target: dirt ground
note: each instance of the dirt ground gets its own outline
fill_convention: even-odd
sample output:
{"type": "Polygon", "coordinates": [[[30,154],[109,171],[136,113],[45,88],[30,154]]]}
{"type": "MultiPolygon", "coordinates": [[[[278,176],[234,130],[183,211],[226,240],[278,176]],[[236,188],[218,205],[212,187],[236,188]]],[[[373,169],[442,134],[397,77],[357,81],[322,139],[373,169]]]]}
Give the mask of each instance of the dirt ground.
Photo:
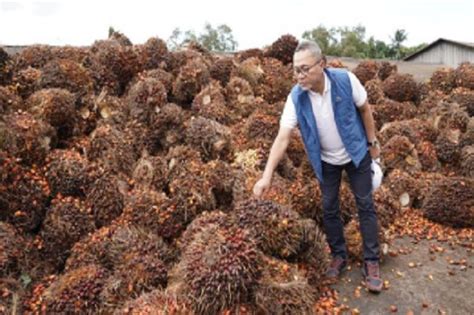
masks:
{"type": "Polygon", "coordinates": [[[416,241],[410,237],[404,237],[395,240],[389,249],[391,254],[386,257],[381,266],[381,274],[385,282],[386,287],[379,295],[370,294],[361,283],[362,279],[360,265],[356,263],[351,263],[349,268],[338,282],[331,287],[338,292],[338,302],[347,306],[345,314],[390,314],[394,313],[403,314],[474,314],[474,253],[465,247],[457,246],[453,248],[447,243],[433,240],[426,240],[416,241]]]}

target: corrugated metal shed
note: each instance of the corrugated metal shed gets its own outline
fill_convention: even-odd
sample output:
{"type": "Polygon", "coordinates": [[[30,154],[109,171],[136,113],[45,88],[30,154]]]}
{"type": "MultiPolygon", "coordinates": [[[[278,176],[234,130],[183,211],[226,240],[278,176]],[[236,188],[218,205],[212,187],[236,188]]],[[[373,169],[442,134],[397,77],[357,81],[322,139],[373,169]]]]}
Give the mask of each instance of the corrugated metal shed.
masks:
{"type": "Polygon", "coordinates": [[[468,61],[474,64],[474,43],[461,42],[440,38],[429,45],[418,51],[404,58],[405,61],[414,61],[422,63],[442,64],[447,66],[456,67],[461,63],[468,61]]]}

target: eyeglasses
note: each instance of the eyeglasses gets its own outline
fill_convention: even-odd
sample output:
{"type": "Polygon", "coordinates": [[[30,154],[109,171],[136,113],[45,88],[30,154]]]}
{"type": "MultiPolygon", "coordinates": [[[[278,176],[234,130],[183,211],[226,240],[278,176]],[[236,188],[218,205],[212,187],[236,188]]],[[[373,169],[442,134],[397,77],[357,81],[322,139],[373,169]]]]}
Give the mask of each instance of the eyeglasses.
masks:
{"type": "Polygon", "coordinates": [[[300,67],[294,67],[293,72],[294,70],[294,75],[296,76],[300,74],[304,75],[304,76],[308,75],[309,71],[315,66],[320,63],[321,59],[318,59],[314,64],[310,66],[306,65],[304,65],[300,67]]]}

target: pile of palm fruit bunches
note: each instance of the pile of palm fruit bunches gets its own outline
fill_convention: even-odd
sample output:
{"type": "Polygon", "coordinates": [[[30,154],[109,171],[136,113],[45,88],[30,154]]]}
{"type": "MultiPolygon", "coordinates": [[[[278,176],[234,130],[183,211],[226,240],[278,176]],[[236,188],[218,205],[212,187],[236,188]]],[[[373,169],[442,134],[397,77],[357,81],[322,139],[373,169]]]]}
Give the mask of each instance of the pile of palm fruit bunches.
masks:
{"type": "MultiPolygon", "coordinates": [[[[151,38],[143,44],[133,45],[123,34],[113,33],[108,39],[95,41],[90,47],[30,46],[11,56],[0,47],[0,313],[209,314],[310,314],[319,297],[329,254],[322,229],[321,194],[297,130],[275,174],[272,187],[261,199],[253,199],[252,186],[261,174],[277,131],[282,108],[293,83],[292,56],[298,40],[285,34],[267,48],[246,50],[227,55],[211,53],[195,42],[178,51],[169,51],[163,39],[151,38]]],[[[362,61],[353,71],[366,87],[374,113],[383,155],[384,184],[374,193],[383,244],[390,244],[389,227],[404,207],[420,208],[428,219],[456,228],[474,227],[474,65],[465,62],[455,69],[438,69],[428,82],[416,82],[411,75],[398,73],[396,66],[388,62],[362,61]]],[[[355,203],[345,178],[341,189],[341,213],[352,258],[360,259],[360,240],[355,203]]],[[[328,66],[345,67],[339,60],[332,60],[328,66]]]]}

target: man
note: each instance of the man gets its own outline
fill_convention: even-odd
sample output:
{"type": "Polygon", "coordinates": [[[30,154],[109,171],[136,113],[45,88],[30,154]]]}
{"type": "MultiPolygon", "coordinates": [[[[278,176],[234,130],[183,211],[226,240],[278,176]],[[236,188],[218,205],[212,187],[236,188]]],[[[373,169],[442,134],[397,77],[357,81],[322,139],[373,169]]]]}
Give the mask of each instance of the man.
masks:
{"type": "Polygon", "coordinates": [[[303,41],[296,48],[293,61],[294,71],[298,84],[294,86],[287,100],[281,117],[279,132],[272,146],[262,178],[258,180],[253,189],[254,195],[259,197],[270,187],[272,175],[288,146],[292,129],[297,126],[299,127],[308,156],[321,187],[323,203],[323,224],[332,255],[332,260],[326,274],[329,278],[337,278],[347,265],[347,254],[339,205],[339,192],[342,170],[346,171],[350,181],[351,188],[356,200],[363,242],[364,262],[363,271],[367,288],[373,292],[380,292],[382,288],[382,281],[379,274],[379,249],[377,225],[377,219],[372,196],[371,162],[380,156],[380,149],[375,136],[375,127],[372,113],[368,103],[366,91],[354,74],[342,69],[325,69],[325,59],[318,45],[311,41],[303,41]]]}

